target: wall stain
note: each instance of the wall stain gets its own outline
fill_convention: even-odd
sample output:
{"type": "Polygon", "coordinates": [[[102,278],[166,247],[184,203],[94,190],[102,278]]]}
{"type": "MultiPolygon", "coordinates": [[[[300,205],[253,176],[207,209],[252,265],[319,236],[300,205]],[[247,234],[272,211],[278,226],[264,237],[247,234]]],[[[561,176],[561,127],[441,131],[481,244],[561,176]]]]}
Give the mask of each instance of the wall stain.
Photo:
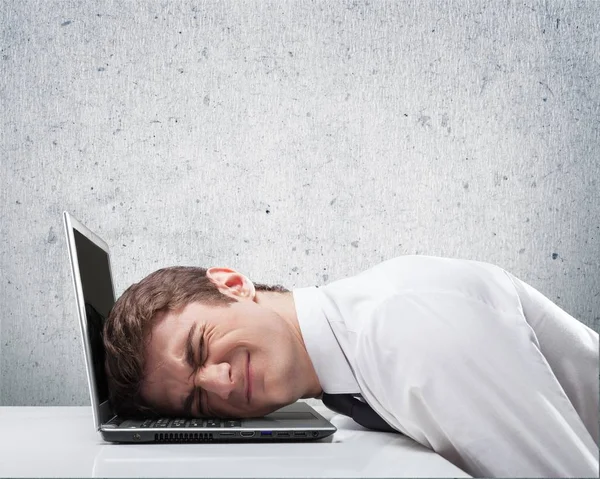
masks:
{"type": "Polygon", "coordinates": [[[420,123],[422,127],[429,127],[430,129],[431,125],[429,123],[431,118],[430,116],[422,115],[421,114],[418,118],[418,123],[420,123]]]}
{"type": "Polygon", "coordinates": [[[57,242],[57,238],[55,233],[52,227],[51,227],[48,234],[47,241],[48,244],[53,244],[57,242]]]}

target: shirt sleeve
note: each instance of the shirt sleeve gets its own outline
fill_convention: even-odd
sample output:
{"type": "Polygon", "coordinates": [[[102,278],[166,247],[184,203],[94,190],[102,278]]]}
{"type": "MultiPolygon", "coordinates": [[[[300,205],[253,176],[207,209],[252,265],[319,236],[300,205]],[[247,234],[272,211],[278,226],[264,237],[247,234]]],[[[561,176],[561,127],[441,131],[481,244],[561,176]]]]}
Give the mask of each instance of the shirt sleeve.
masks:
{"type": "Polygon", "coordinates": [[[598,475],[598,449],[537,346],[537,337],[520,312],[500,309],[479,300],[451,292],[407,292],[389,297],[375,310],[371,319],[357,337],[356,375],[364,398],[389,424],[421,444],[432,449],[469,474],[479,477],[589,477],[598,475]]]}
{"type": "Polygon", "coordinates": [[[598,378],[600,374],[599,334],[572,316],[528,283],[505,271],[506,275],[510,278],[518,294],[526,321],[530,324],[538,339],[541,351],[597,446],[599,443],[599,431],[600,393],[598,386],[598,378]]]}

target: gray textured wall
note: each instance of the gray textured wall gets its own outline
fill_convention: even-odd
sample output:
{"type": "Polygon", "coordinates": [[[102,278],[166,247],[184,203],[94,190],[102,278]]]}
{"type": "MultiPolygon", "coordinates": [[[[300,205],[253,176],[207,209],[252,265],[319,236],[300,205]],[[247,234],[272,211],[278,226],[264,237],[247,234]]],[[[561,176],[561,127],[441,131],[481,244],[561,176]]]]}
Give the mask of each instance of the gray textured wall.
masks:
{"type": "Polygon", "coordinates": [[[364,2],[254,1],[152,2],[14,1],[1,2],[1,215],[0,236],[1,372],[0,397],[2,405],[81,405],[89,402],[61,213],[66,208],[110,243],[117,293],[157,268],[177,264],[233,267],[259,282],[281,283],[290,288],[324,283],[354,274],[395,255],[418,253],[482,260],[500,265],[533,285],[582,322],[600,331],[599,81],[600,2],[512,2],[464,1],[364,2]]]}

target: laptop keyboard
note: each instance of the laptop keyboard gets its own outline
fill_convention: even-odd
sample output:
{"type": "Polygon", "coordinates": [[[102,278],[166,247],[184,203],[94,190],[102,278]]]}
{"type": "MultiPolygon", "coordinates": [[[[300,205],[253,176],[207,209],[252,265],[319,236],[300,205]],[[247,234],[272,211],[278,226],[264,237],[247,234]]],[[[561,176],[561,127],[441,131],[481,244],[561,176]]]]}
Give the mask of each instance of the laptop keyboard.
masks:
{"type": "Polygon", "coordinates": [[[129,424],[128,427],[155,428],[232,428],[241,427],[241,421],[215,418],[162,418],[158,419],[148,419],[143,421],[139,421],[140,424],[129,424]]]}

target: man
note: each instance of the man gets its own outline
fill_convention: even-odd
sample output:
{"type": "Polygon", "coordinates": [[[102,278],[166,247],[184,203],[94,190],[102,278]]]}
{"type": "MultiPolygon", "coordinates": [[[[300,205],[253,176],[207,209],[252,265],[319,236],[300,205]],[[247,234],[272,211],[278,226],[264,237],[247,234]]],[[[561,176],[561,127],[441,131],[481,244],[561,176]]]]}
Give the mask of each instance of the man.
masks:
{"type": "Polygon", "coordinates": [[[499,267],[483,262],[409,254],[385,261],[360,274],[321,286],[287,290],[280,286],[254,285],[246,276],[232,269],[177,267],[158,270],[125,291],[115,305],[105,325],[106,363],[112,402],[120,413],[152,412],[171,415],[252,417],[266,414],[301,398],[319,397],[323,394],[359,394],[389,426],[435,451],[474,477],[589,477],[598,475],[599,335],[565,312],[535,289],[499,267]]]}

